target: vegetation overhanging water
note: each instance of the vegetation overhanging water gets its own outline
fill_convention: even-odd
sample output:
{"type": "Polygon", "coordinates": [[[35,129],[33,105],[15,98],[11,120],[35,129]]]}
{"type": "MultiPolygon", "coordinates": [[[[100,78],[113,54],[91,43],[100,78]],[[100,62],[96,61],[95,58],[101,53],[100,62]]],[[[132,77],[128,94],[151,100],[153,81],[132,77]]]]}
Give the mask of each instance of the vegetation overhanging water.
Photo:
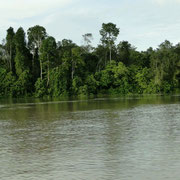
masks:
{"type": "Polygon", "coordinates": [[[32,97],[60,97],[101,95],[108,94],[124,95],[129,94],[161,94],[178,93],[180,88],[180,43],[174,46],[167,40],[161,44],[157,49],[150,48],[142,52],[138,52],[135,47],[126,41],[115,43],[116,39],[121,30],[112,23],[103,23],[100,31],[101,39],[100,44],[95,47],[91,47],[92,33],[83,34],[84,45],[80,46],[67,39],[57,42],[53,37],[48,35],[44,27],[37,25],[28,29],[27,34],[27,42],[23,28],[19,28],[16,33],[12,27],[7,30],[7,34],[4,43],[0,45],[0,96],[5,97],[9,96],[14,97],[23,97],[27,96],[32,97]]]}

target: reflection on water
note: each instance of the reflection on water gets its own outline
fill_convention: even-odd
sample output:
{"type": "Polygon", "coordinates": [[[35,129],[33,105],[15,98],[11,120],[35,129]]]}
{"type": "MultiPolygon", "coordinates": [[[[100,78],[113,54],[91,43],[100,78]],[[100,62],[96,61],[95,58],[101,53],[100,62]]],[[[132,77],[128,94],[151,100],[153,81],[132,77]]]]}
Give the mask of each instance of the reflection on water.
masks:
{"type": "Polygon", "coordinates": [[[131,180],[177,179],[180,175],[180,111],[179,96],[159,97],[153,97],[119,98],[110,99],[106,98],[90,100],[70,101],[34,102],[38,100],[21,100],[1,101],[0,110],[0,179],[7,180],[24,180],[28,179],[41,180],[61,179],[86,180],[102,180],[118,179],[131,180]]]}

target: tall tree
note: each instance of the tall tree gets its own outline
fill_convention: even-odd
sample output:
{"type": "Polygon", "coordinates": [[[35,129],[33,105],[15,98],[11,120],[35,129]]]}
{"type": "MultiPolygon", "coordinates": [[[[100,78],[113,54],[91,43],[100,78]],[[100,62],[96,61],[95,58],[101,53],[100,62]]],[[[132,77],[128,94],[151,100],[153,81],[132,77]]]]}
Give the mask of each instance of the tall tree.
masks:
{"type": "Polygon", "coordinates": [[[98,57],[97,68],[96,66],[96,71],[100,71],[100,70],[104,69],[107,64],[107,55],[108,51],[107,47],[102,45],[98,45],[95,49],[94,54],[98,57]]]}
{"type": "Polygon", "coordinates": [[[0,67],[2,67],[7,70],[9,70],[9,64],[7,54],[5,49],[5,45],[1,44],[0,45],[0,67]]]}
{"type": "Polygon", "coordinates": [[[77,47],[76,47],[72,48],[71,65],[71,75],[72,81],[74,79],[74,75],[76,70],[82,65],[84,64],[83,60],[81,56],[82,52],[81,53],[81,48],[77,47]]]}
{"type": "Polygon", "coordinates": [[[162,85],[164,81],[166,81],[172,83],[175,72],[176,65],[178,60],[178,57],[176,53],[174,53],[174,48],[170,42],[168,41],[163,42],[165,43],[160,44],[158,49],[151,55],[151,66],[152,70],[154,73],[155,80],[155,84],[162,85]]]}
{"type": "MultiPolygon", "coordinates": [[[[34,72],[35,58],[36,52],[37,52],[39,56],[40,54],[40,50],[42,43],[42,42],[47,36],[46,29],[44,27],[37,25],[36,26],[29,28],[27,32],[28,36],[28,43],[29,49],[30,49],[33,56],[32,61],[32,66],[34,72]]],[[[40,59],[40,75],[42,81],[42,63],[40,59]]]]}
{"type": "Polygon", "coordinates": [[[25,70],[31,69],[30,68],[30,55],[28,50],[26,46],[25,36],[25,32],[24,32],[23,28],[20,27],[17,31],[15,35],[15,44],[16,50],[15,63],[16,73],[19,77],[21,73],[25,70]]]}
{"type": "Polygon", "coordinates": [[[15,35],[14,30],[11,26],[7,31],[6,39],[6,43],[5,46],[8,60],[9,64],[9,69],[10,71],[14,71],[14,61],[13,63],[15,54],[15,48],[14,37],[15,35]]]}
{"type": "Polygon", "coordinates": [[[131,44],[127,41],[123,41],[119,43],[117,47],[118,55],[118,57],[119,61],[123,62],[125,65],[129,65],[130,63],[130,58],[131,44]]]}
{"type": "Polygon", "coordinates": [[[82,35],[84,43],[83,46],[83,50],[84,48],[85,52],[90,52],[92,49],[91,43],[93,39],[93,37],[91,33],[87,33],[83,35],[82,35]]]}
{"type": "Polygon", "coordinates": [[[102,29],[100,30],[100,34],[102,37],[101,36],[101,41],[103,44],[104,45],[108,46],[109,50],[109,58],[111,62],[112,56],[112,47],[114,43],[117,38],[118,34],[119,36],[119,30],[120,32],[119,28],[117,28],[115,24],[111,23],[106,23],[108,24],[103,23],[102,25],[102,29]]]}
{"type": "Polygon", "coordinates": [[[53,37],[49,37],[44,40],[43,39],[42,45],[40,49],[40,60],[42,64],[41,67],[42,65],[42,71],[44,66],[45,72],[47,75],[47,86],[49,85],[50,75],[50,68],[52,67],[56,60],[57,51],[56,48],[56,42],[54,38],[53,37]]]}

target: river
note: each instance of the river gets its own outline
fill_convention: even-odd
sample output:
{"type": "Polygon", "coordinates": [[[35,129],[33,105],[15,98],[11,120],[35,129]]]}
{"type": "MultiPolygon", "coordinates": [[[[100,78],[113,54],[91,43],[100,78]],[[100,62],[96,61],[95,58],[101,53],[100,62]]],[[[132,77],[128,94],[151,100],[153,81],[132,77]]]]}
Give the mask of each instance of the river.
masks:
{"type": "Polygon", "coordinates": [[[38,101],[34,99],[4,100],[0,100],[0,179],[5,180],[98,180],[165,180],[179,179],[180,173],[180,96],[149,96],[143,97],[135,96],[137,97],[104,98],[84,100],[58,101],[38,101]]]}

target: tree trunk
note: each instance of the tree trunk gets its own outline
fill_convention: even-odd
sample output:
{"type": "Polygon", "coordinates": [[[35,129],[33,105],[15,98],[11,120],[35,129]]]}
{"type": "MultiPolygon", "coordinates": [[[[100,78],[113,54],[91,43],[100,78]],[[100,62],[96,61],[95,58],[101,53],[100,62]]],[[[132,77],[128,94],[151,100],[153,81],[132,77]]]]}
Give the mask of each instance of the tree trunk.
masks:
{"type": "Polygon", "coordinates": [[[41,81],[43,79],[42,74],[42,61],[40,59],[40,69],[41,73],[40,71],[41,81]]]}
{"type": "Polygon", "coordinates": [[[33,54],[32,63],[32,68],[34,72],[34,66],[35,62],[34,64],[35,58],[35,50],[33,50],[33,54]]]}
{"type": "Polygon", "coordinates": [[[47,86],[49,85],[50,76],[49,69],[49,57],[48,60],[48,75],[47,86]]]}
{"type": "Polygon", "coordinates": [[[110,63],[112,58],[111,55],[112,57],[111,52],[111,45],[109,46],[110,54],[110,63]]]}
{"type": "Polygon", "coordinates": [[[72,63],[72,67],[71,76],[72,81],[74,77],[74,70],[73,65],[72,63]]]}
{"type": "Polygon", "coordinates": [[[10,45],[10,71],[12,71],[12,49],[10,45]]]}
{"type": "Polygon", "coordinates": [[[50,76],[49,69],[49,64],[48,67],[48,75],[47,86],[49,85],[50,76]]]}

